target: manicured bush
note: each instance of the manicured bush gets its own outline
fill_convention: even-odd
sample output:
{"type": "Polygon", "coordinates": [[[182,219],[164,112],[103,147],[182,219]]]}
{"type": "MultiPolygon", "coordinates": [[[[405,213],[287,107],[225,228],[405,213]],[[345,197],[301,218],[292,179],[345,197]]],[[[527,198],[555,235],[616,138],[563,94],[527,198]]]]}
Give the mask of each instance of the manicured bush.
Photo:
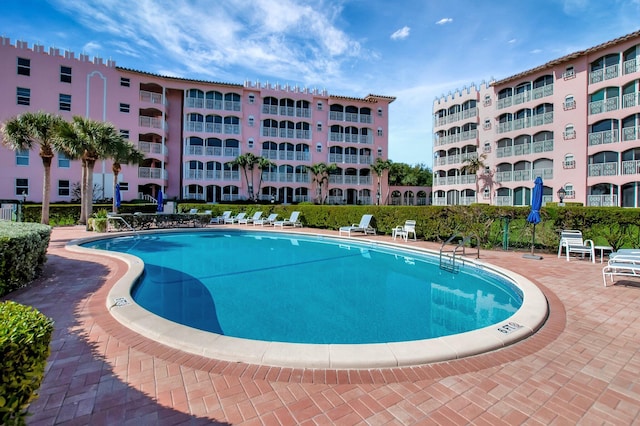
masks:
{"type": "Polygon", "coordinates": [[[0,425],[25,424],[26,410],[30,402],[37,398],[37,392],[43,378],[46,362],[50,352],[50,344],[53,327],[53,321],[32,307],[25,306],[11,301],[7,301],[0,304],[0,425]]]}
{"type": "Polygon", "coordinates": [[[27,284],[38,276],[46,260],[46,253],[50,238],[51,228],[46,225],[31,223],[21,223],[0,221],[0,296],[4,295],[27,284]]]}

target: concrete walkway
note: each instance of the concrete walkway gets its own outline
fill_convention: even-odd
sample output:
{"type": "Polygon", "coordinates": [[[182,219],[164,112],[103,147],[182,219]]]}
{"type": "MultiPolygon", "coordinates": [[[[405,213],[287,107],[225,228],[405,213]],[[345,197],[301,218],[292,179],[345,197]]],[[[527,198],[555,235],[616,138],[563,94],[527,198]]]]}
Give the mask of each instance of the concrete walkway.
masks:
{"type": "MultiPolygon", "coordinates": [[[[80,227],[54,228],[44,275],[28,287],[6,297],[37,308],[56,321],[51,353],[39,398],[30,407],[29,425],[76,424],[106,425],[243,424],[247,425],[384,424],[480,424],[492,425],[539,424],[629,425],[640,423],[640,282],[629,280],[604,289],[600,263],[560,259],[549,253],[540,261],[525,259],[517,252],[483,251],[480,259],[525,275],[543,290],[549,301],[551,315],[541,330],[529,339],[495,352],[454,361],[409,368],[358,370],[307,370],[268,367],[218,361],[186,354],[139,336],[117,323],[106,310],[104,300],[107,290],[126,269],[124,263],[100,256],[74,254],[63,249],[67,241],[92,235],[80,227]]],[[[437,244],[408,241],[405,245],[438,248],[437,244]]]]}

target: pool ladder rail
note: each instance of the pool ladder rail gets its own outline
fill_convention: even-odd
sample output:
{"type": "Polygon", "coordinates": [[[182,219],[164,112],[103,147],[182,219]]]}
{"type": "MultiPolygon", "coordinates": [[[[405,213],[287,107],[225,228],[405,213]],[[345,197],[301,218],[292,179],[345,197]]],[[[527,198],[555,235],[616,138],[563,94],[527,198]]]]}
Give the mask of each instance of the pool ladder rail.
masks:
{"type": "Polygon", "coordinates": [[[464,264],[464,260],[461,256],[467,255],[467,247],[471,242],[474,237],[476,241],[476,250],[470,254],[476,254],[476,258],[480,258],[480,251],[479,238],[474,235],[460,236],[459,234],[455,234],[442,244],[439,253],[439,265],[440,269],[454,273],[458,273],[460,269],[460,266],[464,264]],[[457,239],[457,244],[453,241],[457,239]],[[448,249],[446,248],[452,246],[454,247],[448,249]]]}

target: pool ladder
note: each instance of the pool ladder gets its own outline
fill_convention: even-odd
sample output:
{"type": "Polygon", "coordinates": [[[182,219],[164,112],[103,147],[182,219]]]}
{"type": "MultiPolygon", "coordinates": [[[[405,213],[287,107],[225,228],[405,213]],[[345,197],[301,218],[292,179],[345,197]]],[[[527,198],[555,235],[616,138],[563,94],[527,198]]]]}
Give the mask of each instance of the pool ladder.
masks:
{"type": "Polygon", "coordinates": [[[474,237],[476,240],[476,245],[477,249],[475,253],[479,259],[480,255],[479,240],[477,236],[471,235],[461,237],[458,233],[452,236],[442,244],[439,254],[439,266],[441,270],[445,270],[454,273],[459,273],[460,265],[464,263],[464,259],[460,256],[466,256],[466,252],[467,244],[471,242],[474,237]],[[445,248],[449,245],[453,245],[453,240],[460,238],[457,244],[452,248],[448,250],[445,248]]]}

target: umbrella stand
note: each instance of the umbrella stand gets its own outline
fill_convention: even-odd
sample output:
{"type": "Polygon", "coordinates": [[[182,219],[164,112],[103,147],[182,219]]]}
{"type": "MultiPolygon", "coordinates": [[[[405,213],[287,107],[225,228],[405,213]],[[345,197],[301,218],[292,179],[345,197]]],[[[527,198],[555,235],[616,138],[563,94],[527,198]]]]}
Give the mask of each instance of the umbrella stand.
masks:
{"type": "Polygon", "coordinates": [[[535,234],[536,224],[534,223],[533,225],[532,238],[531,253],[527,253],[523,255],[523,258],[531,259],[536,260],[542,260],[543,258],[542,256],[536,255],[534,254],[535,238],[535,234]]]}

